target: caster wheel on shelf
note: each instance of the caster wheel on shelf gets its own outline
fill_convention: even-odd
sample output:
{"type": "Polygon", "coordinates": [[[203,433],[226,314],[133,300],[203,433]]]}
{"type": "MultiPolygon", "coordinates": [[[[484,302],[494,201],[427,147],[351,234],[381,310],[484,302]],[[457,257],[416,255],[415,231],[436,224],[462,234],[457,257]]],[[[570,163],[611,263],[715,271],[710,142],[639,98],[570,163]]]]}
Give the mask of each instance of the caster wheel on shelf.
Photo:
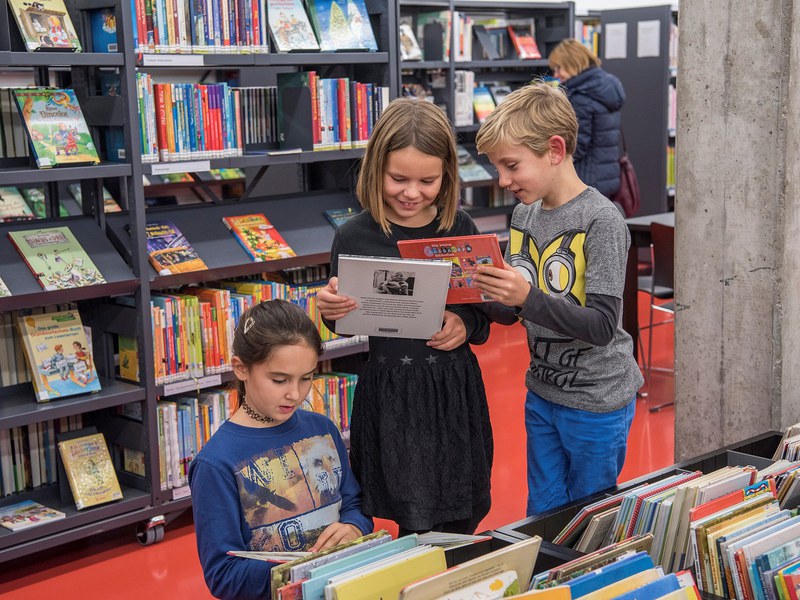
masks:
{"type": "Polygon", "coordinates": [[[165,520],[163,516],[159,516],[136,525],[136,534],[137,540],[141,545],[146,546],[152,545],[163,540],[165,531],[164,522],[165,520]]]}

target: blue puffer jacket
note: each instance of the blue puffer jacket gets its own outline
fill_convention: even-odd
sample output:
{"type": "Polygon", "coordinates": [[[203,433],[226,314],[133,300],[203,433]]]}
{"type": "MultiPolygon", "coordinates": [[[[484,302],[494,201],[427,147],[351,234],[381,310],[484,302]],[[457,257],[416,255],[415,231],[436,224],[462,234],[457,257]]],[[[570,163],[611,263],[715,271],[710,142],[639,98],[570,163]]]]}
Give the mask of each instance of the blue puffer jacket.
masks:
{"type": "Polygon", "coordinates": [[[577,145],[574,155],[574,160],[577,173],[583,182],[594,187],[609,198],[619,190],[620,182],[619,162],[621,137],[621,109],[625,100],[624,88],[618,78],[597,67],[592,67],[565,81],[564,85],[577,115],[579,125],[577,145]]]}

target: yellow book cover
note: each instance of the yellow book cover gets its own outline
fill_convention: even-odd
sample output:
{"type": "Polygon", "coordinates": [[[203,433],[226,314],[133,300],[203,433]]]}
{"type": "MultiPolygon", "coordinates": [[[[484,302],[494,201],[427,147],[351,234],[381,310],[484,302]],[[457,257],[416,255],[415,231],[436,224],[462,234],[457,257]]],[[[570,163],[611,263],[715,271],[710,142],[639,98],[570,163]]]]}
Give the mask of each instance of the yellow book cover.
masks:
{"type": "Polygon", "coordinates": [[[59,442],[58,446],[65,468],[72,493],[78,510],[88,507],[120,499],[123,497],[116,473],[102,432],[91,435],[59,442]]]}
{"type": "Polygon", "coordinates": [[[438,547],[432,547],[400,560],[379,566],[346,580],[332,584],[335,600],[373,600],[377,598],[397,598],[403,588],[416,581],[445,571],[447,567],[443,548],[438,547]]]}
{"type": "Polygon", "coordinates": [[[224,217],[223,222],[232,232],[240,244],[251,258],[255,261],[265,261],[292,257],[296,254],[289,246],[281,235],[262,213],[224,217]]]}
{"type": "Polygon", "coordinates": [[[572,600],[570,588],[568,585],[561,585],[550,588],[530,591],[516,596],[516,598],[542,600],[572,600]]]}
{"type": "Polygon", "coordinates": [[[621,595],[650,583],[663,576],[661,568],[653,568],[640,572],[611,584],[605,587],[585,595],[581,597],[581,600],[611,600],[621,595]]]}

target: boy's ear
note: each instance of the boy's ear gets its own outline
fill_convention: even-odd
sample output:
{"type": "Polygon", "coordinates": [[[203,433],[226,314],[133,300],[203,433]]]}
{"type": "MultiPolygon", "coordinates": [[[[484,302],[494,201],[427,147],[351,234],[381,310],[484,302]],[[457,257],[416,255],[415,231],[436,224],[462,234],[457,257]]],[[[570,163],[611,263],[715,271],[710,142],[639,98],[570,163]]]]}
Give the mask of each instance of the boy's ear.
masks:
{"type": "Polygon", "coordinates": [[[243,362],[239,357],[234,355],[232,358],[232,365],[234,374],[237,379],[241,381],[246,381],[248,376],[248,370],[246,366],[243,362]]]}
{"type": "Polygon", "coordinates": [[[556,165],[560,164],[566,158],[566,144],[564,140],[561,136],[556,135],[549,137],[548,144],[548,148],[551,164],[556,165]]]}

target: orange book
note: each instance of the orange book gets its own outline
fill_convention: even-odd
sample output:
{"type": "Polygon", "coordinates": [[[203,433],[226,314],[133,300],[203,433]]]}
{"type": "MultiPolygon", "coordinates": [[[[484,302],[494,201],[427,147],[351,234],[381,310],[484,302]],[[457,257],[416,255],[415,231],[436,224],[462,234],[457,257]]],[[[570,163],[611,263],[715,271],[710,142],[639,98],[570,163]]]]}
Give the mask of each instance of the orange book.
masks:
{"type": "Polygon", "coordinates": [[[518,54],[520,59],[540,59],[542,57],[535,39],[530,28],[526,27],[521,27],[509,25],[508,28],[509,36],[518,54]]]}
{"type": "Polygon", "coordinates": [[[224,217],[223,222],[234,235],[240,244],[254,261],[264,261],[288,258],[296,256],[294,252],[266,217],[262,213],[254,214],[224,217]]]}
{"type": "Polygon", "coordinates": [[[504,264],[496,234],[480,234],[482,235],[461,236],[411,240],[402,240],[398,242],[398,248],[402,257],[412,259],[437,259],[448,260],[452,263],[452,267],[447,299],[447,304],[474,303],[492,301],[488,296],[484,296],[474,284],[472,276],[478,265],[487,265],[502,268],[504,264]]]}

